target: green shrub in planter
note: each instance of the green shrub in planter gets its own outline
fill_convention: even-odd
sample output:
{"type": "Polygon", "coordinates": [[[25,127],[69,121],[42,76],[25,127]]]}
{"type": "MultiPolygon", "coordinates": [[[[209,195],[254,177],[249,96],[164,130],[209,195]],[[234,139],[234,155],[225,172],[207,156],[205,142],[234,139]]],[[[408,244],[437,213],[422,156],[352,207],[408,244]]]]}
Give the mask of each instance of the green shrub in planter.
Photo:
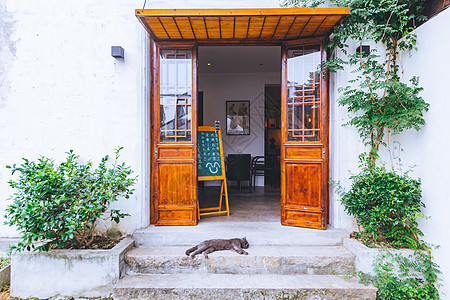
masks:
{"type": "MultiPolygon", "coordinates": [[[[109,165],[109,156],[104,156],[96,169],[90,161],[85,164],[78,162],[79,156],[70,151],[65,161],[58,165],[51,159],[41,156],[36,162],[23,158],[24,162],[20,165],[6,166],[12,170],[12,174],[20,173],[18,178],[9,182],[10,186],[17,190],[11,198],[12,202],[6,209],[6,224],[17,227],[21,236],[21,241],[13,249],[20,251],[25,249],[43,251],[58,248],[89,248],[94,238],[97,219],[105,215],[111,203],[122,197],[128,198],[134,191],[132,187],[136,181],[136,177],[131,177],[132,170],[123,163],[118,163],[119,153],[122,148],[118,148],[115,152],[115,159],[109,165]]],[[[108,213],[110,218],[118,223],[120,219],[127,215],[116,209],[110,209],[108,213]]]]}
{"type": "Polygon", "coordinates": [[[364,243],[370,246],[370,243],[379,243],[396,248],[407,248],[416,249],[421,247],[419,236],[424,235],[418,228],[418,220],[421,216],[421,209],[425,207],[421,199],[421,184],[420,180],[413,179],[407,174],[397,174],[394,170],[388,171],[384,168],[378,167],[372,170],[366,165],[359,174],[351,176],[352,184],[351,189],[347,192],[341,192],[341,201],[345,208],[346,212],[354,216],[358,224],[363,230],[356,234],[364,243]]]}

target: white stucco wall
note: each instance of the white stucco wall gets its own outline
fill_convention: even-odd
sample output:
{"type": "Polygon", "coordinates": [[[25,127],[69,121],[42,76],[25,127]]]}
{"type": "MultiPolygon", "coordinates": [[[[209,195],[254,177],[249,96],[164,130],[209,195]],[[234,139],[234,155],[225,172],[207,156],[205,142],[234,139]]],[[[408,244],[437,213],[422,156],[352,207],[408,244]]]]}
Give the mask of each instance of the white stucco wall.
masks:
{"type": "Polygon", "coordinates": [[[435,253],[436,261],[440,266],[443,273],[441,277],[444,284],[441,291],[445,292],[441,299],[450,299],[450,234],[447,228],[450,208],[450,192],[449,188],[450,180],[449,170],[450,166],[450,159],[449,155],[450,143],[449,133],[450,129],[449,115],[450,111],[450,57],[448,53],[450,46],[450,35],[448,31],[450,27],[450,9],[447,9],[420,27],[416,31],[418,39],[417,44],[418,50],[402,55],[401,60],[404,80],[419,75],[419,83],[424,89],[421,95],[430,105],[430,109],[424,116],[427,123],[420,132],[411,131],[403,134],[398,138],[404,151],[402,155],[404,166],[416,165],[413,175],[422,178],[423,199],[426,205],[424,215],[432,217],[428,220],[421,220],[420,227],[423,231],[425,240],[441,247],[435,253]]]}
{"type": "Polygon", "coordinates": [[[72,149],[84,159],[91,159],[96,163],[103,155],[112,154],[116,146],[125,146],[122,159],[130,165],[139,177],[134,197],[114,205],[133,215],[121,223],[122,230],[130,232],[148,222],[142,211],[148,211],[145,195],[146,162],[144,153],[147,140],[145,132],[146,125],[145,56],[147,49],[147,36],[134,15],[134,8],[142,6],[141,1],[117,1],[105,3],[96,1],[55,1],[35,2],[15,0],[1,0],[0,67],[0,212],[0,234],[4,236],[16,235],[14,230],[3,225],[3,211],[8,202],[4,200],[12,193],[7,183],[11,178],[9,170],[5,169],[6,164],[20,163],[22,157],[33,159],[41,155],[52,157],[59,161],[65,157],[65,152],[72,149]],[[111,45],[121,45],[125,50],[125,60],[117,59],[110,56],[111,45]]]}
{"type": "MultiPolygon", "coordinates": [[[[148,138],[149,134],[148,97],[148,83],[149,43],[147,35],[134,15],[134,10],[143,7],[144,1],[108,1],[108,3],[89,0],[81,0],[76,2],[52,0],[46,1],[0,0],[0,202],[0,236],[17,236],[15,229],[4,225],[3,211],[8,204],[7,198],[13,193],[7,183],[11,178],[10,172],[4,165],[20,163],[22,157],[34,159],[41,155],[52,157],[59,161],[65,157],[65,152],[73,148],[83,159],[91,159],[96,163],[103,155],[111,154],[117,146],[125,146],[122,157],[132,167],[139,179],[134,196],[127,200],[121,201],[113,205],[132,215],[119,223],[122,231],[131,232],[135,229],[147,226],[149,222],[149,187],[148,138]],[[109,54],[112,45],[121,45],[125,50],[125,60],[115,59],[109,54]]],[[[201,0],[167,0],[161,1],[147,1],[145,8],[213,8],[278,7],[278,0],[248,1],[235,0],[206,2],[201,0]]]]}
{"type": "MultiPolygon", "coordinates": [[[[447,187],[450,181],[450,176],[448,170],[450,166],[450,159],[447,154],[450,143],[448,136],[450,125],[448,121],[448,114],[450,107],[449,85],[450,81],[450,59],[447,51],[450,47],[450,36],[446,31],[450,26],[450,9],[447,9],[434,18],[422,25],[416,30],[418,50],[401,54],[400,58],[401,64],[402,80],[407,81],[413,76],[419,76],[420,80],[419,85],[425,89],[420,94],[430,105],[430,110],[424,116],[427,123],[419,132],[411,130],[391,138],[391,150],[395,151],[393,141],[399,141],[404,151],[399,154],[405,171],[411,166],[417,165],[411,175],[422,180],[423,200],[427,206],[422,213],[432,218],[420,221],[420,227],[424,234],[423,240],[441,246],[434,252],[436,260],[443,274],[439,277],[443,278],[442,299],[450,299],[450,240],[447,228],[448,212],[450,208],[450,193],[447,187]]],[[[344,186],[349,187],[349,171],[356,173],[358,165],[357,155],[364,150],[356,128],[340,126],[348,120],[346,108],[337,106],[336,100],[338,96],[337,88],[346,86],[348,80],[355,77],[347,70],[332,76],[330,92],[331,96],[330,141],[330,172],[332,179],[341,181],[344,186]]],[[[350,228],[354,225],[352,218],[346,215],[336,196],[332,191],[331,196],[331,222],[335,227],[344,228],[350,228]]],[[[391,165],[390,156],[384,148],[380,153],[389,168],[391,165]]],[[[349,46],[349,51],[354,51],[358,45],[354,44],[349,46]]]]}

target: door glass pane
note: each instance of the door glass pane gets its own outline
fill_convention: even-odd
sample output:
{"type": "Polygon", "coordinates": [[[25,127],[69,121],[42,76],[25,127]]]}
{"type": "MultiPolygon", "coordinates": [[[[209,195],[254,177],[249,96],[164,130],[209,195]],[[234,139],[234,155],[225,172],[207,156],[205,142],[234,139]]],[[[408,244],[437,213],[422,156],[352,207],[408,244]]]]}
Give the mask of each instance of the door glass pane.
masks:
{"type": "Polygon", "coordinates": [[[160,68],[160,142],[187,142],[191,141],[191,125],[192,115],[191,104],[192,74],[191,50],[169,49],[161,49],[160,68]]]}
{"type": "Polygon", "coordinates": [[[288,141],[313,142],[320,140],[320,76],[318,67],[321,61],[320,48],[319,44],[314,46],[303,46],[289,49],[287,63],[287,89],[288,93],[287,112],[287,119],[288,141]]]}

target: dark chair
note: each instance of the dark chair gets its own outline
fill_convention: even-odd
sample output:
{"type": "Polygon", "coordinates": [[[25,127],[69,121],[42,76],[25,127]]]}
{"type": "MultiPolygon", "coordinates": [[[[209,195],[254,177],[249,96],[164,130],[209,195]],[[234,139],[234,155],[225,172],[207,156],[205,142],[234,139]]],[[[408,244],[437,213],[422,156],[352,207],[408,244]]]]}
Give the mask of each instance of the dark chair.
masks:
{"type": "Polygon", "coordinates": [[[249,189],[251,193],[251,154],[229,154],[227,157],[227,168],[226,173],[228,181],[238,181],[239,191],[241,191],[241,181],[249,181],[249,189]]]}
{"type": "Polygon", "coordinates": [[[275,171],[276,156],[272,156],[270,155],[268,156],[257,156],[252,159],[252,181],[253,189],[255,189],[256,181],[256,177],[259,176],[263,176],[264,178],[268,177],[270,178],[271,186],[272,186],[276,187],[275,176],[276,176],[275,171]]]}

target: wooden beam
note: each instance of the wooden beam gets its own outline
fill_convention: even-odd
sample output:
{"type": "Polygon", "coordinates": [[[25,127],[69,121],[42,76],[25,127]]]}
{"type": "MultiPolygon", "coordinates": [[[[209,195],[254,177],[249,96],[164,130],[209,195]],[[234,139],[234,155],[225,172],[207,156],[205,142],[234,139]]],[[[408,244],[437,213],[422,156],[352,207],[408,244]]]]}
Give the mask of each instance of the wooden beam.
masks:
{"type": "Polygon", "coordinates": [[[329,8],[269,8],[247,9],[136,9],[135,12],[136,16],[209,16],[207,17],[216,16],[282,16],[313,15],[347,15],[351,12],[349,7],[333,7],[329,8]]]}

